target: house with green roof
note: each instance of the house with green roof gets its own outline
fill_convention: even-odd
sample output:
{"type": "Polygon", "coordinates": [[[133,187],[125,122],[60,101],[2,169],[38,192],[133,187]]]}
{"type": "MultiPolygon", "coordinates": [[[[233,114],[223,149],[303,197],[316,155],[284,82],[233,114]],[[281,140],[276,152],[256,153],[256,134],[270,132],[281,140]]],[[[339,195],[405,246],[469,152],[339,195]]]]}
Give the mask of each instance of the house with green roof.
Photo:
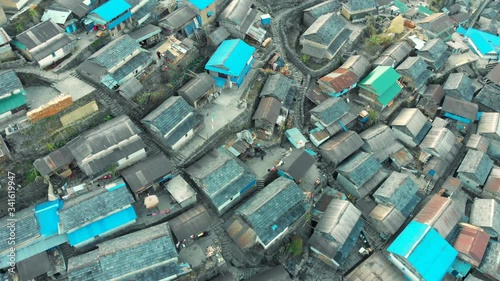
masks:
{"type": "Polygon", "coordinates": [[[21,82],[13,70],[8,70],[0,72],[0,120],[26,107],[25,91],[21,82]]]}
{"type": "Polygon", "coordinates": [[[386,66],[378,66],[363,80],[359,83],[360,91],[360,96],[367,100],[378,110],[382,110],[392,102],[397,96],[401,92],[402,88],[398,81],[400,79],[401,75],[395,71],[394,67],[386,66]]]}

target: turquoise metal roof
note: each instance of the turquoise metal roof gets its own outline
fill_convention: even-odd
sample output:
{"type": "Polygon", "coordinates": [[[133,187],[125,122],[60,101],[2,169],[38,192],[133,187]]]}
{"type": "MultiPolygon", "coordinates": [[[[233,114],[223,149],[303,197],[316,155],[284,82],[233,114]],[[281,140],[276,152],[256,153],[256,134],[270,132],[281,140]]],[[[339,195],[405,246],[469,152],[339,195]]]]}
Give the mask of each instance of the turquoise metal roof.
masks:
{"type": "Polygon", "coordinates": [[[465,36],[470,39],[480,53],[484,55],[489,53],[494,52],[500,53],[500,37],[489,33],[472,28],[470,28],[467,30],[461,27],[457,27],[457,33],[465,36]]]}
{"type": "Polygon", "coordinates": [[[443,279],[448,270],[454,262],[458,252],[433,228],[424,224],[414,221],[412,221],[395,240],[388,248],[389,252],[405,258],[422,277],[427,281],[439,281],[443,279]]]}
{"type": "Polygon", "coordinates": [[[255,48],[247,44],[243,40],[237,39],[223,41],[216,51],[207,63],[205,67],[206,70],[212,71],[220,73],[237,77],[241,75],[247,63],[250,59],[255,51],[255,48]]]}
{"type": "Polygon", "coordinates": [[[109,1],[100,6],[91,12],[89,13],[91,14],[95,14],[99,16],[101,18],[106,21],[110,21],[114,18],[118,16],[131,8],[130,4],[129,4],[124,0],[109,0],[109,1]]]}
{"type": "Polygon", "coordinates": [[[36,205],[35,210],[35,216],[40,227],[39,231],[42,236],[48,236],[53,235],[58,233],[58,223],[60,222],[59,217],[57,211],[63,208],[63,201],[59,199],[55,200],[46,202],[36,205]]]}
{"type": "Polygon", "coordinates": [[[190,3],[200,10],[203,10],[215,2],[215,0],[189,0],[190,3]]]}

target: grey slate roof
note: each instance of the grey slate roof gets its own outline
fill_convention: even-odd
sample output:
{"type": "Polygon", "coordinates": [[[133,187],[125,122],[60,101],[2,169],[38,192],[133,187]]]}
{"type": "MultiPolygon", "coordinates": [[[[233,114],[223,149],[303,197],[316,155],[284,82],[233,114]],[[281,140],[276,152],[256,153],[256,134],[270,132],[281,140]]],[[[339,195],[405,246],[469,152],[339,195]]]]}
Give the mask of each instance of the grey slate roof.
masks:
{"type": "Polygon", "coordinates": [[[196,101],[205,95],[208,91],[214,87],[215,82],[211,75],[207,73],[200,73],[195,77],[193,78],[181,87],[178,91],[179,95],[183,97],[192,107],[196,101]]]}
{"type": "Polygon", "coordinates": [[[483,258],[483,260],[479,267],[480,271],[489,275],[495,279],[500,279],[500,275],[499,270],[500,266],[500,262],[498,258],[500,255],[500,242],[492,240],[491,239],[489,243],[483,258]]]}
{"type": "Polygon", "coordinates": [[[322,156],[330,162],[338,164],[347,158],[359,149],[364,143],[360,136],[354,131],[347,131],[338,134],[331,138],[320,146],[320,152],[322,156]]]}
{"type": "Polygon", "coordinates": [[[281,170],[289,174],[293,179],[298,180],[302,179],[310,168],[312,167],[316,160],[308,153],[304,150],[294,150],[289,156],[284,159],[284,163],[278,168],[281,170]]]}
{"type": "Polygon", "coordinates": [[[475,198],[472,207],[470,215],[470,223],[476,226],[481,227],[493,237],[498,237],[500,234],[500,220],[497,219],[500,215],[500,206],[498,202],[494,199],[489,199],[475,198]]]}
{"type": "Polygon", "coordinates": [[[177,30],[181,28],[189,22],[195,17],[196,17],[196,13],[187,5],[177,9],[162,19],[160,21],[158,25],[164,28],[170,29],[177,30]]]}
{"type": "Polygon", "coordinates": [[[440,38],[435,38],[427,41],[423,48],[417,51],[417,55],[425,59],[434,69],[438,69],[442,67],[446,62],[451,55],[451,52],[448,51],[448,47],[440,38]]]}
{"type": "Polygon", "coordinates": [[[140,48],[139,42],[137,42],[128,35],[124,35],[109,43],[91,56],[88,60],[107,69],[109,69],[115,66],[121,62],[135,51],[140,48]]]}
{"type": "Polygon", "coordinates": [[[38,171],[42,175],[40,176],[45,176],[66,165],[68,165],[74,161],[74,158],[67,146],[61,148],[54,151],[50,153],[46,156],[42,158],[35,160],[33,164],[38,171]]]}
{"type": "Polygon", "coordinates": [[[373,62],[373,65],[381,65],[388,66],[397,65],[403,61],[405,57],[407,57],[413,49],[411,45],[406,41],[400,41],[395,43],[394,43],[383,51],[379,57],[373,62]]]}
{"type": "Polygon", "coordinates": [[[222,26],[219,26],[218,28],[213,31],[208,35],[210,39],[214,46],[218,46],[219,45],[230,36],[229,31],[228,33],[227,29],[222,26]]]}
{"type": "Polygon", "coordinates": [[[69,231],[78,228],[107,216],[112,213],[133,203],[134,203],[134,199],[126,187],[123,187],[110,191],[104,188],[101,188],[74,198],[67,201],[59,212],[60,222],[65,231],[69,231]]]}
{"type": "MultiPolygon", "coordinates": [[[[487,108],[497,112],[500,112],[500,98],[499,89],[487,84],[481,90],[474,99],[475,102],[480,104],[487,108]]],[[[500,67],[499,70],[500,72],[500,67]]]]}
{"type": "Polygon", "coordinates": [[[445,98],[442,107],[442,111],[451,113],[465,118],[472,121],[476,119],[478,111],[478,105],[474,103],[466,101],[449,96],[445,96],[445,98]]]}
{"type": "Polygon", "coordinates": [[[142,187],[146,187],[156,182],[168,174],[172,173],[173,166],[163,153],[158,155],[150,156],[147,158],[120,172],[120,173],[127,183],[127,184],[133,192],[137,191],[142,187]]]}
{"type": "Polygon", "coordinates": [[[42,22],[32,27],[16,36],[15,40],[21,43],[29,50],[30,50],[42,44],[43,43],[48,41],[55,37],[64,32],[58,25],[53,22],[49,20],[49,21],[42,22]]]}
{"type": "Polygon", "coordinates": [[[392,172],[391,174],[382,185],[382,186],[377,189],[373,195],[378,204],[384,204],[392,206],[401,211],[410,201],[419,189],[418,185],[414,182],[410,176],[396,172],[392,172]]]}
{"type": "Polygon", "coordinates": [[[449,75],[449,76],[443,87],[446,95],[450,95],[456,98],[462,99],[466,101],[472,101],[473,96],[474,92],[474,87],[472,84],[472,80],[464,73],[453,73],[449,75]]]}
{"type": "Polygon", "coordinates": [[[337,170],[349,179],[354,184],[359,187],[365,183],[382,168],[378,160],[372,154],[360,151],[355,154],[348,159],[341,165],[339,166],[337,170]]]}
{"type": "MultiPolygon", "coordinates": [[[[16,212],[16,221],[15,225],[16,231],[16,245],[18,246],[24,242],[28,241],[40,236],[39,226],[34,215],[34,210],[31,208],[27,208],[16,212]]],[[[7,215],[0,220],[0,253],[10,250],[11,245],[8,244],[9,230],[8,225],[9,221],[7,215]]]]}
{"type": "Polygon", "coordinates": [[[35,255],[19,262],[16,265],[20,280],[31,280],[46,273],[55,269],[48,256],[45,251],[35,255]]]}
{"type": "Polygon", "coordinates": [[[311,114],[324,123],[329,125],[339,120],[343,115],[349,111],[349,106],[343,99],[339,98],[331,97],[319,105],[310,110],[311,114]]]}
{"type": "Polygon", "coordinates": [[[150,124],[159,130],[164,137],[164,141],[171,146],[173,145],[192,129],[196,127],[201,121],[198,115],[194,115],[194,108],[189,105],[182,97],[174,96],[169,98],[144,118],[142,120],[143,123],[150,124]]]}
{"type": "Polygon", "coordinates": [[[252,118],[254,120],[259,119],[263,119],[268,121],[269,123],[274,124],[276,123],[280,114],[281,107],[281,103],[276,98],[269,96],[270,97],[265,97],[261,99],[257,108],[252,118]]]}
{"type": "Polygon", "coordinates": [[[0,72],[0,96],[11,93],[15,90],[22,89],[23,89],[23,86],[20,80],[17,76],[15,72],[12,70],[7,70],[0,72]]]}
{"type": "Polygon", "coordinates": [[[428,84],[422,96],[425,97],[431,98],[436,104],[440,104],[444,97],[444,91],[441,85],[437,84],[428,84]]]}
{"type": "Polygon", "coordinates": [[[395,136],[392,130],[387,125],[381,124],[377,124],[367,129],[360,133],[360,136],[364,143],[361,149],[367,152],[372,152],[377,159],[382,162],[386,160],[389,156],[389,155],[398,151],[403,148],[403,145],[397,141],[395,136]]]}
{"type": "Polygon", "coordinates": [[[418,26],[422,27],[423,29],[435,34],[439,34],[440,38],[445,38],[451,35],[454,31],[453,27],[455,23],[449,16],[443,13],[435,13],[421,20],[416,22],[418,26]]]}
{"type": "Polygon", "coordinates": [[[138,42],[145,40],[150,37],[161,32],[161,28],[157,26],[150,24],[148,24],[130,33],[129,34],[130,37],[138,42]]]}
{"type": "Polygon", "coordinates": [[[228,20],[240,26],[247,17],[247,13],[248,14],[252,8],[251,7],[254,3],[254,1],[242,0],[233,0],[223,11],[219,17],[217,21],[228,20]]]}
{"type": "Polygon", "coordinates": [[[485,79],[486,78],[493,83],[498,86],[500,86],[500,64],[498,64],[486,75],[485,79]]]}
{"type": "Polygon", "coordinates": [[[181,273],[181,269],[178,263],[178,256],[168,225],[165,223],[135,232],[101,243],[96,250],[69,259],[68,264],[69,280],[88,281],[122,280],[138,280],[151,281],[171,278],[181,273]]]}
{"type": "Polygon", "coordinates": [[[169,225],[177,241],[181,241],[184,239],[189,239],[191,235],[200,233],[209,229],[210,225],[214,223],[214,219],[203,206],[200,204],[195,207],[190,209],[169,221],[169,225]]]}
{"type": "Polygon", "coordinates": [[[361,11],[374,8],[378,5],[377,4],[375,1],[376,0],[348,0],[346,4],[345,2],[346,7],[352,12],[357,11],[361,11]]]}
{"type": "Polygon", "coordinates": [[[336,12],[340,8],[340,4],[338,1],[332,0],[328,0],[323,2],[303,10],[304,14],[306,14],[310,15],[312,19],[316,19],[325,14],[330,13],[336,12]]]}
{"type": "Polygon", "coordinates": [[[489,174],[493,167],[493,160],[490,159],[488,155],[481,151],[473,150],[469,150],[463,160],[457,171],[459,173],[466,173],[475,175],[479,181],[480,185],[484,185],[486,181],[489,174]]]}
{"type": "Polygon", "coordinates": [[[151,60],[151,57],[149,53],[145,52],[140,52],[140,53],[136,55],[129,60],[124,64],[114,71],[111,75],[115,81],[120,81],[132,73],[141,66],[147,66],[151,60]]]}
{"type": "Polygon", "coordinates": [[[397,72],[408,77],[413,80],[413,82],[416,88],[419,88],[424,85],[431,76],[431,72],[427,69],[428,67],[427,63],[423,59],[419,57],[409,57],[399,65],[396,69],[397,72]]]}
{"type": "Polygon", "coordinates": [[[69,149],[77,161],[81,161],[90,155],[106,150],[110,147],[139,134],[140,132],[139,128],[131,121],[129,117],[125,115],[121,115],[81,134],[67,145],[69,149]]]}
{"type": "Polygon", "coordinates": [[[292,83],[290,79],[280,73],[276,73],[278,74],[271,75],[267,80],[260,94],[260,97],[270,96],[274,97],[283,103],[285,101],[289,91],[292,86],[292,83]]]}
{"type": "Polygon", "coordinates": [[[305,39],[310,40],[319,44],[330,46],[330,44],[339,34],[345,27],[346,24],[343,19],[339,16],[333,13],[329,13],[321,16],[302,34],[301,39],[305,39]]]}
{"type": "Polygon", "coordinates": [[[91,8],[87,5],[83,3],[85,1],[81,0],[57,0],[57,2],[66,8],[72,11],[77,17],[82,18],[89,12],[91,8]]]}
{"type": "Polygon", "coordinates": [[[262,242],[267,245],[283,231],[299,218],[306,213],[306,205],[304,201],[305,197],[301,189],[291,180],[283,178],[278,178],[268,185],[256,195],[244,203],[236,212],[242,216],[250,224],[251,228],[255,231],[262,242]]]}

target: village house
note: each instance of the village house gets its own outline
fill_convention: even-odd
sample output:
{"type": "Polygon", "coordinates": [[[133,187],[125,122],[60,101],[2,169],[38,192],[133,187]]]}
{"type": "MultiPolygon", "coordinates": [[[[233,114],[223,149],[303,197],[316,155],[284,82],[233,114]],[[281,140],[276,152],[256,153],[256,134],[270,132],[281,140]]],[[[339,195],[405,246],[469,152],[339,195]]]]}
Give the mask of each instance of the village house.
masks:
{"type": "Polygon", "coordinates": [[[190,6],[186,5],[178,8],[160,20],[158,24],[165,32],[168,35],[180,35],[186,37],[190,36],[196,32],[199,26],[195,11],[194,11],[190,6]]]}
{"type": "Polygon", "coordinates": [[[500,279],[500,274],[498,273],[498,269],[500,266],[500,262],[498,258],[500,251],[500,242],[490,239],[487,249],[482,262],[478,269],[481,273],[495,280],[500,279]]]}
{"type": "Polygon", "coordinates": [[[481,195],[485,198],[494,199],[498,201],[500,201],[500,167],[496,166],[494,166],[491,171],[486,182],[483,187],[483,190],[481,195]]]}
{"type": "Polygon", "coordinates": [[[215,92],[215,82],[213,78],[207,73],[199,73],[180,88],[177,92],[188,104],[196,109],[203,107],[206,104],[212,99],[215,92]]]}
{"type": "MultiPolygon", "coordinates": [[[[419,159],[420,161],[425,162],[423,169],[423,173],[429,178],[435,181],[439,180],[444,176],[446,176],[446,173],[451,165],[453,164],[455,159],[462,148],[463,144],[456,139],[454,142],[454,144],[449,152],[446,156],[442,158],[438,157],[431,157],[429,161],[429,154],[425,153],[425,152],[420,154],[419,159]]],[[[448,146],[452,146],[451,142],[446,144],[448,146]]]]}
{"type": "Polygon", "coordinates": [[[442,106],[441,111],[444,112],[444,117],[446,117],[460,122],[465,124],[469,124],[475,122],[478,117],[478,105],[474,103],[452,97],[453,96],[445,96],[445,98],[442,106]]]}
{"type": "Polygon", "coordinates": [[[384,239],[387,239],[393,235],[399,230],[406,220],[408,218],[402,212],[393,206],[389,206],[381,204],[377,204],[370,212],[368,215],[371,223],[384,239]]]}
{"type": "MultiPolygon", "coordinates": [[[[17,230],[15,251],[16,271],[20,278],[27,278],[21,280],[30,280],[45,274],[56,277],[62,277],[65,270],[65,266],[57,266],[56,263],[63,263],[64,258],[60,250],[59,246],[68,242],[68,235],[58,233],[58,227],[59,219],[56,212],[62,207],[62,200],[58,200],[41,203],[16,212],[16,232],[17,230]],[[57,254],[59,258],[55,257],[57,254]]],[[[7,270],[11,267],[11,261],[9,255],[12,249],[8,242],[9,232],[9,221],[7,215],[0,220],[0,234],[4,238],[0,244],[0,269],[7,270]]]]}
{"type": "Polygon", "coordinates": [[[458,253],[436,230],[429,226],[415,221],[412,221],[397,237],[391,244],[388,249],[389,255],[389,261],[395,265],[405,276],[408,280],[441,280],[443,279],[457,257],[458,253]]]}
{"type": "Polygon", "coordinates": [[[0,119],[6,119],[13,114],[27,108],[26,101],[26,93],[21,82],[13,70],[5,70],[0,72],[0,119]]]}
{"type": "Polygon", "coordinates": [[[409,57],[399,65],[396,70],[402,77],[402,84],[416,92],[421,88],[426,85],[428,81],[432,74],[428,67],[427,63],[420,57],[409,57]]]}
{"type": "Polygon", "coordinates": [[[218,27],[208,35],[209,42],[210,46],[214,47],[218,47],[224,40],[228,39],[230,35],[226,28],[225,28],[221,26],[218,27]]]}
{"type": "Polygon", "coordinates": [[[321,90],[326,93],[333,97],[337,97],[341,96],[357,86],[357,82],[359,81],[358,77],[351,71],[345,69],[339,68],[328,74],[322,77],[318,80],[318,84],[321,90]]]}
{"type": "Polygon", "coordinates": [[[286,157],[283,160],[284,163],[278,167],[278,175],[286,178],[291,180],[295,180],[295,182],[300,182],[305,176],[307,172],[315,163],[314,157],[304,150],[295,149],[286,157]]]}
{"type": "Polygon", "coordinates": [[[114,89],[124,84],[129,80],[137,76],[144,71],[146,67],[150,65],[152,61],[151,55],[145,50],[141,48],[140,44],[133,39],[128,35],[124,35],[109,43],[98,51],[93,54],[78,67],[77,71],[84,76],[98,83],[100,83],[110,89],[114,89]]]}
{"type": "Polygon", "coordinates": [[[477,134],[472,134],[466,144],[466,148],[481,151],[487,154],[490,143],[489,139],[481,135],[477,134]]]}
{"type": "Polygon", "coordinates": [[[366,17],[377,13],[377,4],[375,0],[349,0],[342,4],[341,14],[348,20],[354,23],[361,22],[365,21],[366,17]]]}
{"type": "Polygon", "coordinates": [[[425,43],[424,47],[417,51],[417,55],[425,60],[432,70],[439,71],[445,64],[448,59],[451,55],[451,53],[448,49],[448,47],[440,38],[436,38],[430,40],[425,43]]]}
{"type": "Polygon", "coordinates": [[[12,50],[11,46],[10,44],[11,40],[10,36],[6,33],[4,29],[0,27],[0,61],[7,61],[16,58],[16,56],[12,50]]]}
{"type": "Polygon", "coordinates": [[[0,2],[0,6],[6,11],[13,13],[14,13],[20,10],[27,5],[30,1],[31,0],[1,0],[0,2]]]}
{"type": "Polygon", "coordinates": [[[141,121],[150,132],[154,135],[170,149],[174,151],[179,149],[183,145],[193,138],[196,131],[201,128],[203,121],[203,117],[196,113],[193,107],[191,107],[181,96],[173,96],[169,98],[145,117],[141,121]]]}
{"type": "MultiPolygon", "coordinates": [[[[255,275],[245,280],[248,281],[258,281],[266,280],[287,281],[291,281],[293,280],[283,265],[278,265],[255,275]]],[[[234,281],[225,279],[223,280],[214,280],[217,281],[234,281]]]]}
{"type": "Polygon", "coordinates": [[[217,17],[216,12],[216,1],[214,0],[190,0],[185,4],[188,5],[197,15],[197,19],[199,23],[200,26],[205,26],[215,21],[217,17]]]}
{"type": "Polygon", "coordinates": [[[403,40],[394,43],[384,50],[377,59],[373,62],[373,66],[377,67],[378,66],[390,66],[394,68],[396,67],[408,57],[413,49],[413,48],[409,42],[405,40],[403,40]]]}
{"type": "Polygon", "coordinates": [[[81,20],[87,15],[89,11],[91,11],[92,7],[98,4],[99,2],[100,1],[95,1],[77,0],[56,0],[56,3],[60,6],[70,10],[74,18],[81,20]]]}
{"type": "Polygon", "coordinates": [[[77,31],[78,27],[77,28],[78,20],[73,18],[71,10],[56,4],[55,4],[46,8],[42,16],[41,21],[45,21],[50,20],[60,26],[67,33],[73,33],[77,31]]]}
{"type": "Polygon", "coordinates": [[[388,159],[390,155],[398,151],[404,147],[396,138],[393,132],[390,127],[384,124],[377,124],[360,133],[359,135],[364,142],[361,149],[366,152],[373,153],[375,157],[381,162],[383,162],[388,159]]]}
{"type": "Polygon", "coordinates": [[[406,168],[414,162],[413,156],[410,152],[406,147],[403,147],[403,148],[394,153],[392,153],[389,157],[389,162],[391,166],[391,167],[397,171],[401,171],[402,169],[406,168]]]}
{"type": "Polygon", "coordinates": [[[280,73],[278,73],[269,76],[266,82],[259,95],[261,98],[268,97],[272,97],[276,99],[281,102],[284,106],[283,110],[287,110],[288,104],[288,95],[292,87],[292,80],[280,73]]]}
{"type": "Polygon", "coordinates": [[[465,208],[467,200],[466,194],[462,191],[458,191],[452,198],[442,197],[437,194],[433,195],[415,217],[414,221],[430,226],[438,232],[440,236],[446,239],[452,237],[457,233],[453,231],[457,228],[457,224],[461,221],[463,216],[465,216],[465,208]]]}
{"type": "Polygon", "coordinates": [[[77,38],[64,32],[64,30],[51,20],[40,23],[17,35],[11,42],[11,43],[27,60],[36,62],[41,68],[45,68],[54,64],[62,60],[71,55],[75,47],[77,38]]]}
{"type": "Polygon", "coordinates": [[[467,226],[462,227],[455,241],[453,246],[458,252],[458,258],[473,266],[477,268],[481,263],[490,239],[490,235],[483,230],[483,229],[467,225],[467,226]]]}
{"type": "Polygon", "coordinates": [[[475,198],[472,208],[470,216],[470,223],[483,229],[493,238],[498,238],[500,234],[500,220],[498,219],[500,215],[500,204],[496,200],[492,199],[487,199],[475,198]]]}
{"type": "Polygon", "coordinates": [[[345,28],[346,24],[342,18],[334,13],[330,13],[320,16],[300,37],[301,53],[320,60],[324,59],[331,60],[339,51],[348,40],[352,31],[345,28]]]}
{"type": "Polygon", "coordinates": [[[344,200],[333,199],[317,224],[311,237],[308,242],[310,248],[315,256],[332,268],[338,268],[349,254],[354,246],[364,226],[364,222],[361,218],[361,211],[356,208],[351,202],[344,200]]]}
{"type": "Polygon", "coordinates": [[[238,39],[233,39],[229,40],[225,40],[218,48],[206,64],[204,69],[214,78],[216,86],[223,88],[228,85],[230,89],[235,84],[237,88],[241,86],[247,73],[249,72],[254,59],[253,55],[255,51],[255,48],[249,45],[242,40],[238,39]]]}
{"type": "Polygon", "coordinates": [[[377,110],[381,110],[391,105],[393,101],[399,94],[402,90],[402,87],[399,82],[401,75],[395,71],[391,66],[377,66],[374,70],[359,83],[360,90],[358,95],[365,100],[377,110]]]}
{"type": "Polygon", "coordinates": [[[88,176],[93,176],[106,171],[111,168],[118,170],[125,168],[137,162],[146,157],[146,146],[140,136],[140,129],[125,115],[121,115],[81,134],[66,145],[76,161],[77,166],[88,176]]]}
{"type": "Polygon", "coordinates": [[[420,144],[431,128],[432,124],[428,121],[424,114],[417,108],[403,108],[401,111],[392,122],[391,127],[397,139],[404,143],[406,145],[410,147],[414,147],[420,144]]]}
{"type": "Polygon", "coordinates": [[[252,118],[255,123],[255,127],[263,132],[266,139],[272,136],[274,132],[274,129],[278,121],[280,115],[281,109],[281,105],[280,101],[273,97],[265,97],[261,99],[259,104],[252,118]]]}
{"type": "Polygon", "coordinates": [[[352,72],[357,76],[358,80],[362,79],[367,73],[371,66],[369,60],[363,55],[352,55],[338,68],[348,70],[352,72]]]}
{"type": "MultiPolygon", "coordinates": [[[[484,85],[477,95],[474,97],[473,101],[479,105],[479,109],[483,112],[500,112],[500,95],[498,95],[499,88],[496,87],[492,84],[484,85]]],[[[500,68],[497,70],[500,71],[500,68]]]]}
{"type": "Polygon", "coordinates": [[[417,27],[418,29],[423,30],[424,34],[429,38],[427,39],[433,39],[438,38],[444,41],[450,40],[453,33],[454,33],[455,23],[449,16],[444,13],[435,13],[423,19],[416,21],[417,27]]]}
{"type": "Polygon", "coordinates": [[[348,130],[340,133],[331,138],[320,146],[320,151],[321,155],[325,161],[329,163],[334,168],[336,167],[351,155],[363,146],[364,143],[361,137],[354,131],[348,130]]]}
{"type": "Polygon", "coordinates": [[[489,143],[487,154],[491,157],[496,160],[500,159],[500,112],[483,112],[478,124],[476,133],[487,138],[489,143]]]}
{"type": "Polygon", "coordinates": [[[481,188],[485,183],[489,174],[493,167],[493,160],[490,159],[487,154],[480,151],[474,150],[469,150],[462,161],[462,162],[457,171],[458,172],[458,176],[464,183],[465,187],[474,192],[480,195],[481,191],[481,188]]]}
{"type": "Polygon", "coordinates": [[[396,172],[392,172],[390,175],[378,189],[374,192],[373,197],[378,204],[382,204],[388,206],[393,206],[397,209],[403,212],[404,208],[407,207],[408,203],[414,198],[416,194],[419,189],[419,187],[411,177],[411,176],[396,172]]]}
{"type": "Polygon", "coordinates": [[[186,169],[187,173],[196,184],[203,194],[207,197],[208,201],[212,204],[219,214],[223,214],[232,206],[240,201],[254,189],[256,184],[256,177],[240,160],[235,158],[226,148],[221,147],[210,152],[186,169]]]}
{"type": "Polygon", "coordinates": [[[245,39],[261,44],[263,41],[267,32],[262,28],[263,22],[261,17],[265,15],[258,9],[254,2],[249,0],[232,0],[221,13],[218,18],[219,25],[226,28],[233,38],[245,39]]]}
{"type": "Polygon", "coordinates": [[[147,24],[139,28],[128,34],[128,35],[143,47],[146,48],[151,47],[157,44],[160,40],[161,36],[160,34],[162,30],[160,27],[151,24],[147,24]]]}
{"type": "Polygon", "coordinates": [[[386,179],[389,175],[382,167],[378,160],[372,154],[360,151],[359,151],[343,162],[337,169],[338,173],[337,180],[341,187],[356,198],[362,198],[367,195],[386,179]]]}
{"type": "MultiPolygon", "coordinates": [[[[181,208],[187,208],[193,205],[197,202],[197,194],[188,182],[181,177],[183,176],[177,175],[166,183],[165,186],[166,189],[172,198],[179,204],[181,208]]],[[[164,182],[170,178],[168,175],[164,178],[164,182]]],[[[162,183],[161,179],[159,183],[162,183]]]]}
{"type": "Polygon", "coordinates": [[[132,192],[136,200],[139,202],[140,194],[150,190],[151,189],[156,190],[158,189],[158,185],[172,178],[173,166],[169,160],[162,154],[160,154],[147,157],[147,158],[119,172],[132,192]]]}
{"type": "Polygon", "coordinates": [[[442,158],[446,158],[453,147],[457,139],[453,132],[446,128],[437,128],[433,127],[427,134],[424,139],[419,146],[423,152],[427,153],[436,157],[442,158]]]}
{"type": "Polygon", "coordinates": [[[71,246],[80,247],[87,245],[126,227],[136,222],[137,215],[132,205],[135,201],[132,195],[126,187],[124,182],[122,182],[114,186],[100,188],[67,200],[58,212],[60,220],[59,233],[62,234],[66,233],[68,237],[68,241],[71,246]]]}
{"type": "Polygon", "coordinates": [[[110,0],[105,3],[101,5],[97,8],[88,13],[87,17],[83,21],[84,26],[87,31],[91,30],[92,28],[96,27],[100,30],[106,30],[112,36],[116,36],[131,23],[132,12],[131,11],[131,5],[124,0],[110,0]]]}
{"type": "Polygon", "coordinates": [[[496,64],[488,73],[485,77],[485,82],[499,89],[500,89],[500,64],[496,64]]]}
{"type": "Polygon", "coordinates": [[[441,103],[444,97],[444,92],[442,86],[438,84],[430,84],[425,87],[424,91],[421,95],[421,97],[416,107],[427,116],[431,118],[435,118],[438,110],[438,107],[441,103]]]}
{"type": "Polygon", "coordinates": [[[339,10],[340,6],[340,2],[333,0],[328,0],[322,2],[318,4],[303,10],[303,22],[304,26],[308,27],[312,25],[320,16],[330,13],[333,13],[339,10]]]}
{"type": "Polygon", "coordinates": [[[459,25],[456,32],[464,36],[466,39],[473,52],[479,56],[484,59],[496,61],[500,60],[500,37],[491,33],[479,30],[473,28],[465,29],[459,25]]]}
{"type": "Polygon", "coordinates": [[[167,222],[172,232],[174,242],[177,243],[181,242],[185,240],[191,239],[191,235],[201,233],[208,230],[211,224],[214,223],[214,219],[209,213],[207,209],[201,204],[197,204],[196,206],[184,212],[172,219],[167,222]]]}
{"type": "MultiPolygon", "coordinates": [[[[354,268],[344,279],[346,281],[358,281],[360,276],[363,276],[367,278],[367,280],[382,280],[403,281],[407,280],[401,272],[391,263],[390,263],[385,255],[379,251],[377,251],[372,254],[365,260],[354,268]]],[[[379,3],[382,1],[378,1],[379,3]]]]}
{"type": "Polygon", "coordinates": [[[68,261],[68,276],[70,281],[89,280],[118,280],[122,279],[139,280],[173,280],[180,276],[187,274],[192,271],[190,265],[181,261],[172,237],[168,223],[164,223],[159,225],[148,228],[127,234],[99,244],[97,248],[89,252],[71,257],[68,261]]]}
{"type": "Polygon", "coordinates": [[[475,91],[474,87],[472,84],[472,80],[464,73],[453,73],[449,75],[449,76],[445,83],[444,82],[443,88],[445,95],[464,100],[469,102],[472,101],[473,96],[475,91]]]}
{"type": "Polygon", "coordinates": [[[67,145],[62,147],[53,151],[46,156],[35,160],[33,164],[42,177],[49,176],[55,173],[60,176],[65,177],[69,176],[72,172],[70,166],[75,160],[69,149],[67,145]]]}
{"type": "Polygon", "coordinates": [[[288,233],[292,232],[296,226],[295,222],[305,215],[306,211],[305,197],[301,189],[291,180],[283,178],[278,178],[266,186],[257,194],[242,204],[234,213],[238,215],[245,221],[256,234],[256,242],[260,244],[264,249],[268,249],[272,245],[281,239],[288,233]]]}

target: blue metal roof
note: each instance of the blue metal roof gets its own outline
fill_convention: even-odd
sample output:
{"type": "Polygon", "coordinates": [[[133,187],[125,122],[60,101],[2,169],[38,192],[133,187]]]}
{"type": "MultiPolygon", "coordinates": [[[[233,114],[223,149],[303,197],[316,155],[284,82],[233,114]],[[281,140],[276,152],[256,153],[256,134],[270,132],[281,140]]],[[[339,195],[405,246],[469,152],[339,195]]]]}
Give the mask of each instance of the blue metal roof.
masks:
{"type": "Polygon", "coordinates": [[[412,221],[395,240],[389,247],[387,251],[405,258],[422,277],[427,281],[441,281],[455,260],[458,253],[436,230],[429,226],[415,221],[412,221]]]}
{"type": "Polygon", "coordinates": [[[133,222],[136,220],[137,216],[134,210],[133,205],[127,208],[104,218],[100,220],[94,222],[73,232],[68,234],[69,244],[72,246],[82,243],[91,239],[95,237],[114,230],[118,228],[133,222]]]}
{"type": "Polygon", "coordinates": [[[40,229],[40,234],[43,236],[48,236],[53,235],[58,233],[58,225],[60,221],[57,211],[63,208],[63,201],[59,199],[58,200],[45,202],[40,204],[36,205],[35,210],[35,216],[39,225],[40,229]]]}
{"type": "Polygon", "coordinates": [[[238,39],[224,40],[207,63],[205,67],[206,70],[212,71],[228,75],[231,75],[236,77],[240,76],[246,65],[255,51],[255,48],[247,44],[242,40],[238,39]]]}
{"type": "Polygon", "coordinates": [[[189,0],[190,3],[200,10],[203,10],[215,2],[215,0],[189,0]]]}
{"type": "Polygon", "coordinates": [[[481,54],[487,54],[493,52],[500,53],[500,37],[489,33],[472,28],[470,28],[467,30],[461,27],[457,27],[457,33],[461,34],[469,38],[481,54]]]}
{"type": "Polygon", "coordinates": [[[91,14],[95,14],[99,16],[101,18],[106,21],[110,21],[131,8],[130,4],[129,4],[124,0],[109,0],[109,1],[100,6],[91,12],[89,13],[91,14]]]}

